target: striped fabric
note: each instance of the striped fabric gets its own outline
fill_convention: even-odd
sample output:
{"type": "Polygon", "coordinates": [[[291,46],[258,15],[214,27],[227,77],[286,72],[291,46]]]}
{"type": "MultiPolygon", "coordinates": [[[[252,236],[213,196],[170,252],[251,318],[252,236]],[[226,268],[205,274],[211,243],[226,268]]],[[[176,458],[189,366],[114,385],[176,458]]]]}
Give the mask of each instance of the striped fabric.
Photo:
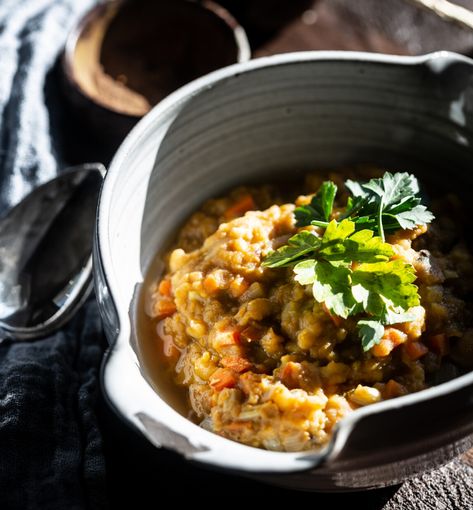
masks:
{"type": "Polygon", "coordinates": [[[62,49],[69,30],[77,20],[96,0],[0,0],[0,202],[0,214],[9,206],[14,205],[36,185],[48,180],[56,174],[62,164],[53,150],[49,111],[45,105],[44,88],[47,74],[52,68],[62,49]]]}

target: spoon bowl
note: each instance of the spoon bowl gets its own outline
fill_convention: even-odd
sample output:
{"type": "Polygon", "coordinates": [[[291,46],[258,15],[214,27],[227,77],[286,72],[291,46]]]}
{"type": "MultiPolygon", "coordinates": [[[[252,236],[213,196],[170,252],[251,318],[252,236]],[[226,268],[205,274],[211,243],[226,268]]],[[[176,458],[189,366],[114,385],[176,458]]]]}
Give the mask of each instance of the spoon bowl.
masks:
{"type": "Polygon", "coordinates": [[[100,164],[88,164],[68,169],[52,180],[35,189],[0,220],[0,339],[11,338],[18,340],[38,338],[54,331],[67,321],[88,297],[93,286],[91,254],[97,202],[105,168],[100,164]]]}

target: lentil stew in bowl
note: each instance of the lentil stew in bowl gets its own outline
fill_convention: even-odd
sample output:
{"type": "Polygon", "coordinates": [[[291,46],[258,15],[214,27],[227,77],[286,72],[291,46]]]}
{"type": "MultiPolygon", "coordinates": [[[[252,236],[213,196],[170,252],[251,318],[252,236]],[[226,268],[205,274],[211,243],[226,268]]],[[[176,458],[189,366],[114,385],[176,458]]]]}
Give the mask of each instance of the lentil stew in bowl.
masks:
{"type": "Polygon", "coordinates": [[[454,377],[473,367],[473,260],[460,219],[462,206],[457,196],[447,195],[431,201],[426,208],[416,177],[406,173],[391,173],[371,168],[357,168],[328,173],[307,174],[304,184],[291,195],[283,186],[239,187],[224,197],[207,201],[181,228],[171,251],[160,259],[166,268],[144,288],[145,328],[149,333],[140,338],[153,375],[167,377],[167,387],[175,386],[179,408],[184,409],[195,422],[224,437],[256,447],[281,451],[309,450],[327,443],[337,422],[357,408],[421,390],[454,377]]]}

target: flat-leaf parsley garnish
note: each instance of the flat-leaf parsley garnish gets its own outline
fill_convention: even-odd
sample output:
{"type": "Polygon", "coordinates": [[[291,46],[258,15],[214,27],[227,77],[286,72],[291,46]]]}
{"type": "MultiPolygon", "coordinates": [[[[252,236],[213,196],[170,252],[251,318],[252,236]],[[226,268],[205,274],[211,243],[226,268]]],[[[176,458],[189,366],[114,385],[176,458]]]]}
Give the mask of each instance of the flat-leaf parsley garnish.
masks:
{"type": "MultiPolygon", "coordinates": [[[[422,204],[418,182],[415,176],[407,173],[400,173],[392,174],[387,172],[380,178],[376,178],[364,183],[347,180],[345,185],[351,194],[344,212],[339,219],[349,218],[354,221],[357,230],[368,229],[372,230],[384,240],[385,232],[391,233],[400,229],[410,229],[430,223],[434,218],[433,214],[422,204]]],[[[323,227],[327,227],[330,216],[320,213],[323,211],[332,210],[337,187],[331,180],[323,183],[319,191],[312,199],[310,204],[295,208],[296,226],[301,227],[311,225],[323,227]]]]}
{"type": "Polygon", "coordinates": [[[417,178],[407,173],[392,174],[387,171],[381,179],[372,179],[364,184],[347,181],[346,186],[352,194],[344,211],[340,212],[339,221],[331,220],[337,187],[331,180],[324,182],[309,204],[295,209],[296,225],[302,227],[311,225],[326,228],[322,236],[315,231],[302,230],[290,238],[287,244],[267,256],[262,265],[269,268],[292,267],[296,281],[302,285],[312,285],[314,300],[324,304],[329,313],[345,319],[351,316],[358,316],[357,324],[363,350],[368,351],[383,338],[385,326],[414,320],[416,315],[412,308],[420,304],[418,289],[414,283],[416,278],[414,266],[394,257],[394,251],[391,245],[385,242],[384,233],[404,229],[409,229],[429,223],[434,217],[421,202],[417,178]]]}
{"type": "Polygon", "coordinates": [[[326,181],[321,186],[318,192],[314,196],[309,204],[298,207],[295,211],[295,216],[299,227],[311,225],[313,221],[327,222],[329,221],[333,208],[335,198],[337,191],[337,186],[331,181],[326,181]]]}

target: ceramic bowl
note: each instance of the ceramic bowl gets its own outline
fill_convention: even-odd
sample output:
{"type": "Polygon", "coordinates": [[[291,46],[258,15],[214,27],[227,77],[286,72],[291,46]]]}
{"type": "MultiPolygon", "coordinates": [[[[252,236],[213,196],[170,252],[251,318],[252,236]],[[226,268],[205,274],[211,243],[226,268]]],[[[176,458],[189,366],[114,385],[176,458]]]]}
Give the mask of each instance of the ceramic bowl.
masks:
{"type": "Polygon", "coordinates": [[[192,423],[167,403],[160,389],[154,387],[144,364],[135,330],[136,298],[148,268],[156,253],[164,248],[180,223],[208,197],[215,196],[232,186],[255,180],[270,182],[281,175],[290,176],[300,172],[364,162],[417,173],[421,178],[439,185],[442,192],[454,189],[467,197],[473,183],[473,60],[447,52],[418,57],[402,57],[346,52],[307,52],[275,56],[229,67],[196,80],[165,99],[135,127],[116,154],[106,177],[99,205],[95,253],[96,289],[106,333],[111,345],[102,373],[105,392],[117,412],[141,431],[154,446],[173,449],[196,462],[241,473],[284,486],[313,490],[341,490],[370,488],[393,484],[447,461],[470,446],[473,429],[473,372],[421,392],[359,409],[339,423],[330,443],[320,451],[289,453],[265,451],[227,440],[192,423]]]}

